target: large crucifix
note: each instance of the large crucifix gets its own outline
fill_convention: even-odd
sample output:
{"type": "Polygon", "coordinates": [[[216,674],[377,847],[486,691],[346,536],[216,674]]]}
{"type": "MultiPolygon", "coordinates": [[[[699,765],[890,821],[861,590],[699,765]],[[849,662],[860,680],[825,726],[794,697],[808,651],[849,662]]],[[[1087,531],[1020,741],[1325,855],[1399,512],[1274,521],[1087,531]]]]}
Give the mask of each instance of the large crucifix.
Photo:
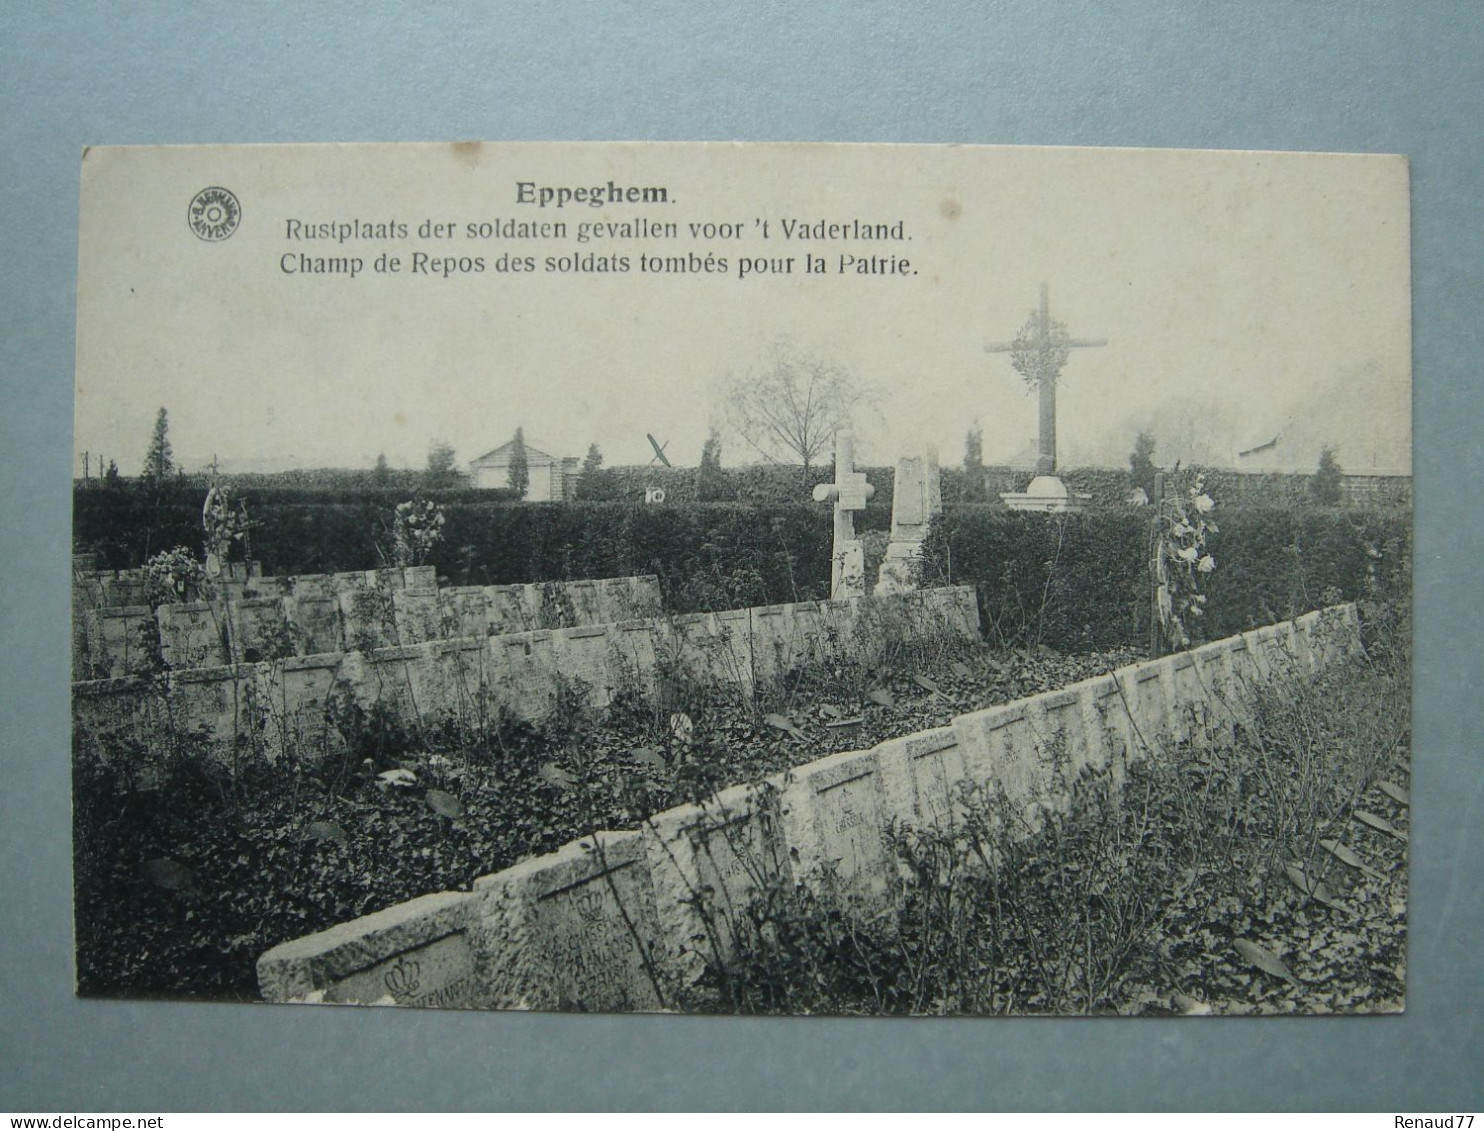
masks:
{"type": "Polygon", "coordinates": [[[984,347],[988,353],[1008,352],[1012,354],[1012,365],[1030,385],[1039,390],[1039,443],[1035,475],[1050,476],[1056,472],[1056,386],[1060,371],[1067,361],[1071,349],[1103,346],[1108,344],[1107,339],[1076,339],[1069,337],[1064,326],[1051,319],[1049,309],[1049,287],[1044,282],[1041,286],[1039,312],[1033,312],[1015,340],[1009,343],[993,343],[984,347]]]}

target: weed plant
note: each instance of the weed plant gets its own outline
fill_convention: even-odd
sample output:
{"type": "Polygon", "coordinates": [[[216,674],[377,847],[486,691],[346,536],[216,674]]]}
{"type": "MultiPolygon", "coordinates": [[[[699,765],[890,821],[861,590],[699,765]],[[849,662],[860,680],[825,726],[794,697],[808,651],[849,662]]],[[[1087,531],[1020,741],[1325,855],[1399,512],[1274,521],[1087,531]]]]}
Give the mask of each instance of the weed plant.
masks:
{"type": "Polygon", "coordinates": [[[1280,663],[1270,683],[1254,693],[1254,712],[1241,720],[1212,716],[1189,742],[1154,741],[1132,758],[1122,781],[1109,772],[1071,776],[1053,748],[1041,752],[1056,768],[1044,794],[1026,806],[989,787],[964,791],[950,828],[894,827],[886,835],[900,870],[887,906],[868,908],[837,894],[827,875],[802,884],[773,876],[728,930],[745,944],[736,956],[717,954],[682,1002],[687,1009],[730,1012],[908,1014],[1268,1013],[1398,1009],[1403,995],[1406,918],[1405,830],[1410,688],[1405,625],[1373,608],[1367,653],[1314,674],[1280,663]],[[1385,810],[1389,834],[1355,815],[1385,810]]]}

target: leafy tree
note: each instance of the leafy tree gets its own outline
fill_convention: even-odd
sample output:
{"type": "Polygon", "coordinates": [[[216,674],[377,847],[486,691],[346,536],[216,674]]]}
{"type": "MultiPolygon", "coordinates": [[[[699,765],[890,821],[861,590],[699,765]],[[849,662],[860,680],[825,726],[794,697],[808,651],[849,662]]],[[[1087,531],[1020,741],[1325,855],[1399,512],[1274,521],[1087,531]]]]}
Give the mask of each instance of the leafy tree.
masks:
{"type": "Polygon", "coordinates": [[[964,497],[969,500],[980,500],[985,494],[984,477],[982,428],[977,423],[967,431],[963,465],[965,473],[964,482],[964,497]]]}
{"type": "Polygon", "coordinates": [[[584,477],[598,472],[603,463],[603,456],[597,444],[593,443],[589,447],[588,451],[582,465],[581,472],[584,477]]]}
{"type": "Polygon", "coordinates": [[[173,468],[172,449],[168,434],[168,415],[165,407],[161,407],[158,412],[150,442],[144,462],[143,478],[157,485],[161,484],[170,474],[173,468]]]}
{"type": "MultiPolygon", "coordinates": [[[[436,440],[430,446],[425,477],[426,486],[430,489],[438,489],[451,487],[457,484],[457,475],[455,471],[455,450],[444,441],[436,440]]],[[[378,474],[382,466],[379,460],[378,474]]]]}
{"type": "Polygon", "coordinates": [[[696,482],[696,496],[699,501],[715,501],[725,497],[727,484],[721,466],[721,455],[722,443],[720,434],[716,428],[712,428],[704,444],[696,482]]]}
{"type": "Polygon", "coordinates": [[[727,419],[744,441],[764,458],[776,462],[801,461],[806,481],[810,467],[830,450],[837,432],[850,426],[854,412],[875,403],[876,394],[848,370],[834,362],[805,355],[787,343],[779,342],[773,346],[768,357],[750,372],[732,375],[726,402],[727,419]]]}
{"type": "Polygon", "coordinates": [[[1147,496],[1152,499],[1154,494],[1155,478],[1157,470],[1152,458],[1156,444],[1155,438],[1149,432],[1141,431],[1137,435],[1133,451],[1130,455],[1130,480],[1133,486],[1144,490],[1147,496]]]}
{"type": "Polygon", "coordinates": [[[509,486],[516,491],[520,498],[524,498],[529,487],[530,480],[528,459],[523,436],[523,428],[517,427],[513,441],[509,464],[508,477],[509,486]]]}
{"type": "Polygon", "coordinates": [[[118,466],[114,460],[110,458],[108,466],[102,477],[102,484],[104,488],[111,489],[119,487],[122,481],[118,466]]]}
{"type": "Polygon", "coordinates": [[[1316,471],[1310,481],[1311,494],[1317,503],[1328,506],[1340,505],[1344,499],[1343,480],[1343,471],[1332,448],[1326,446],[1321,452],[1316,471]]]}
{"type": "Polygon", "coordinates": [[[390,482],[390,471],[387,459],[384,453],[380,453],[377,457],[374,474],[374,481],[377,487],[384,487],[390,482]]]}

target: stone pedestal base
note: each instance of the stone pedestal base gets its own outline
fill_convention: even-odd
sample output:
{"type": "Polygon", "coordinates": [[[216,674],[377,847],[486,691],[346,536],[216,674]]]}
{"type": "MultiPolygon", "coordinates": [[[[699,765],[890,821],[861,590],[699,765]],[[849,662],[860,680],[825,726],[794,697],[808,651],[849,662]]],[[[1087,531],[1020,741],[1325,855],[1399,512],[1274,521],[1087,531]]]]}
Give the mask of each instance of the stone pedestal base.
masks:
{"type": "Polygon", "coordinates": [[[1013,510],[1047,513],[1079,513],[1086,509],[1091,496],[1071,493],[1063,481],[1053,475],[1036,475],[1025,493],[1003,492],[1000,497],[1007,507],[1013,510]]]}
{"type": "Polygon", "coordinates": [[[833,558],[832,571],[832,599],[842,599],[865,596],[864,550],[860,540],[849,540],[838,544],[833,558]]]}
{"type": "Polygon", "coordinates": [[[874,592],[878,596],[886,596],[916,591],[919,587],[914,577],[914,566],[921,554],[921,541],[896,541],[889,544],[879,572],[878,579],[874,592]]]}

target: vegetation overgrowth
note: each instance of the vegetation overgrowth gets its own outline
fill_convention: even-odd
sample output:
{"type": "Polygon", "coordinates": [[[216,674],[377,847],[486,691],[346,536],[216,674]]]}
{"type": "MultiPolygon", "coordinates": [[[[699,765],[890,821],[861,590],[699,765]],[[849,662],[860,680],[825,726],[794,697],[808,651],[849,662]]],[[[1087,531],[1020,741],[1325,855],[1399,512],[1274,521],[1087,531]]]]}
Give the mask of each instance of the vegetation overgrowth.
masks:
{"type": "Polygon", "coordinates": [[[1407,628],[1383,610],[1371,623],[1369,654],[1314,675],[1291,670],[1258,691],[1248,720],[1216,719],[1187,743],[1154,742],[1122,779],[1105,772],[1069,778],[1054,742],[1041,752],[1054,769],[1036,806],[1011,805],[1002,792],[964,790],[956,820],[935,830],[894,826],[887,840],[899,867],[887,900],[868,904],[817,876],[812,884],[768,881],[726,934],[744,941],[737,954],[714,954],[705,975],[682,1001],[687,1009],[772,1013],[1133,1015],[1388,1012],[1402,1009],[1405,981],[1410,692],[1407,628]]]}
{"type": "Polygon", "coordinates": [[[582,708],[577,690],[542,728],[496,719],[484,734],[446,728],[417,731],[386,710],[338,704],[333,719],[346,748],[332,761],[266,763],[247,756],[229,768],[204,757],[189,735],[155,757],[81,758],[74,765],[75,915],[79,990],[89,994],[254,997],[256,956],[279,943],[432,891],[466,888],[474,878],[560,846],[597,828],[629,827],[664,808],[824,756],[947,722],[953,715],[1041,692],[1128,663],[1130,652],[1068,656],[941,643],[890,650],[880,663],[839,662],[766,684],[750,699],[740,692],[670,679],[663,703],[631,695],[601,713],[582,708]]]}

